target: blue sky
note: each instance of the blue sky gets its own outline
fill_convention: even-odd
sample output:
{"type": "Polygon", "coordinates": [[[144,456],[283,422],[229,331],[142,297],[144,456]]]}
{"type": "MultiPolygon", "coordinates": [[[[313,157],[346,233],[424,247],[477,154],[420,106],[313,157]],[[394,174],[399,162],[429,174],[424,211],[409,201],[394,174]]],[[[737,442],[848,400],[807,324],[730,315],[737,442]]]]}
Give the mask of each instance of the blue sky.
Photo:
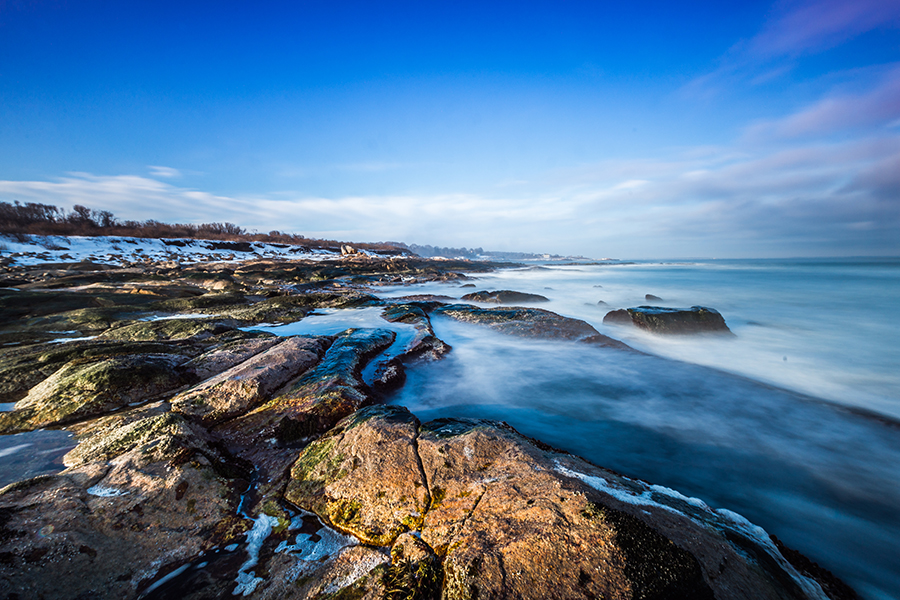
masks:
{"type": "Polygon", "coordinates": [[[186,222],[229,221],[262,231],[279,230],[346,240],[380,240],[630,258],[900,255],[900,0],[729,3],[429,2],[13,2],[0,0],[0,198],[111,210],[122,218],[186,222]]]}

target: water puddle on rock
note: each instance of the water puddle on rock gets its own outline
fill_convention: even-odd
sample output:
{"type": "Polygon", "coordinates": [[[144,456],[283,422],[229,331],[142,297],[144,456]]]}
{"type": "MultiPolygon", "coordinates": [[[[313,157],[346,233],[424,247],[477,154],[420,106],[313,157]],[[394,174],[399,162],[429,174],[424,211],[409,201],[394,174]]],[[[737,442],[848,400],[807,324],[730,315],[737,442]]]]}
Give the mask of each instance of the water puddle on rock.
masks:
{"type": "MultiPolygon", "coordinates": [[[[0,436],[0,487],[16,482],[42,475],[57,473],[65,468],[61,458],[77,444],[71,432],[64,430],[52,430],[48,429],[0,436]]],[[[1,410],[7,405],[0,405],[1,410]]]]}

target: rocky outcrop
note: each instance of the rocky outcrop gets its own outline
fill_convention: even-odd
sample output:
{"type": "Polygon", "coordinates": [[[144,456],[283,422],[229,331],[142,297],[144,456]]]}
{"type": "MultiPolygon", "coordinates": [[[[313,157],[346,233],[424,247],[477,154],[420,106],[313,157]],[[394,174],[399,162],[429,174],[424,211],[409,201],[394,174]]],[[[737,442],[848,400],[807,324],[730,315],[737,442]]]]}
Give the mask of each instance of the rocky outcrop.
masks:
{"type": "Polygon", "coordinates": [[[604,323],[626,325],[634,325],[649,332],[664,334],[731,333],[720,313],[714,309],[698,306],[685,309],[644,306],[633,308],[610,311],[604,318],[604,323]]]}
{"type": "Polygon", "coordinates": [[[528,303],[547,302],[550,300],[542,295],[506,290],[498,291],[480,291],[464,295],[461,299],[463,300],[486,303],[507,304],[528,303]]]}
{"type": "Polygon", "coordinates": [[[73,361],[30,390],[27,396],[15,404],[14,411],[0,414],[0,431],[7,433],[36,429],[52,425],[62,425],[93,416],[98,416],[134,403],[146,401],[176,389],[185,383],[185,378],[178,368],[187,359],[168,353],[116,356],[92,362],[73,361]]]}
{"type": "Polygon", "coordinates": [[[504,308],[481,308],[464,304],[453,304],[435,308],[434,314],[446,316],[460,321],[485,325],[499,332],[523,337],[548,339],[587,340],[599,345],[627,348],[625,344],[602,335],[586,322],[561,316],[550,311],[540,309],[516,307],[504,308]]]}
{"type": "Polygon", "coordinates": [[[307,372],[283,394],[269,401],[252,411],[225,424],[223,434],[233,438],[240,438],[248,447],[260,439],[272,438],[283,444],[294,443],[327,430],[343,417],[372,401],[368,388],[361,378],[361,372],[367,361],[392,344],[395,334],[389,330],[350,329],[338,335],[318,365],[307,372]]]}
{"type": "Polygon", "coordinates": [[[328,345],[326,339],[316,338],[290,337],[270,348],[180,394],[171,400],[173,411],[197,420],[209,426],[243,414],[266,400],[279,388],[317,363],[328,345]]]}
{"type": "Polygon", "coordinates": [[[389,322],[400,322],[413,325],[416,331],[413,337],[406,345],[400,357],[404,361],[415,359],[437,360],[451,350],[450,346],[435,336],[430,320],[426,312],[439,306],[439,302],[411,302],[388,307],[382,313],[382,317],[389,322]]]}
{"type": "Polygon", "coordinates": [[[523,437],[506,425],[482,421],[443,419],[422,425],[402,407],[368,407],[344,419],[328,434],[305,449],[293,467],[285,498],[298,506],[316,511],[335,527],[371,544],[392,546],[392,563],[384,576],[403,589],[431,589],[440,582],[442,598],[562,598],[581,597],[629,598],[820,598],[819,584],[797,573],[769,539],[734,514],[713,511],[698,501],[612,473],[523,437]]]}

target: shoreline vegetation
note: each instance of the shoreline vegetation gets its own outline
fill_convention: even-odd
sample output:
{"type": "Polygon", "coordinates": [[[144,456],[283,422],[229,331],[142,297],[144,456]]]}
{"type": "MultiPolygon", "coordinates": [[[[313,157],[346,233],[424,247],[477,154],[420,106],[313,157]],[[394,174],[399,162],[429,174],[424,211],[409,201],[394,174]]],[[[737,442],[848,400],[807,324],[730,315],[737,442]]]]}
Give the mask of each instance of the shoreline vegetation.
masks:
{"type": "MultiPolygon", "coordinates": [[[[581,321],[529,306],[472,305],[432,296],[379,298],[379,286],[443,281],[462,288],[472,276],[507,264],[387,254],[357,243],[369,252],[337,252],[314,254],[307,239],[294,236],[309,254],[182,262],[175,255],[141,260],[16,264],[12,257],[0,267],[0,398],[0,433],[29,437],[62,428],[74,435],[55,471],[13,481],[0,490],[0,598],[217,598],[241,595],[253,598],[574,598],[857,598],[846,584],[737,514],[601,467],[523,435],[503,422],[442,417],[423,423],[404,407],[383,403],[384,396],[403,385],[406,367],[440,359],[453,349],[434,334],[431,318],[453,318],[519,337],[598,345],[612,352],[634,352],[581,321]],[[348,329],[335,335],[275,337],[252,326],[295,322],[321,309],[379,309],[385,327],[348,329]]],[[[91,227],[49,206],[42,225],[91,227]]],[[[103,213],[85,213],[102,231],[103,213]]]]}

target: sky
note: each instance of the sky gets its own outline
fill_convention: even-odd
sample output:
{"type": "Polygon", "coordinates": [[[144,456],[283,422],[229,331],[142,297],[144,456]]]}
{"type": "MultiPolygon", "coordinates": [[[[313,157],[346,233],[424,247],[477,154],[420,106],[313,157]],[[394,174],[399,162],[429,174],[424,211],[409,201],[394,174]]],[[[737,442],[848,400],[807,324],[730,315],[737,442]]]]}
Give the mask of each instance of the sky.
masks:
{"type": "Polygon", "coordinates": [[[230,222],[261,232],[276,230],[347,241],[384,241],[617,258],[758,257],[900,255],[900,0],[773,2],[353,2],[21,1],[0,0],[0,200],[108,209],[120,218],[172,222],[230,222]]]}

